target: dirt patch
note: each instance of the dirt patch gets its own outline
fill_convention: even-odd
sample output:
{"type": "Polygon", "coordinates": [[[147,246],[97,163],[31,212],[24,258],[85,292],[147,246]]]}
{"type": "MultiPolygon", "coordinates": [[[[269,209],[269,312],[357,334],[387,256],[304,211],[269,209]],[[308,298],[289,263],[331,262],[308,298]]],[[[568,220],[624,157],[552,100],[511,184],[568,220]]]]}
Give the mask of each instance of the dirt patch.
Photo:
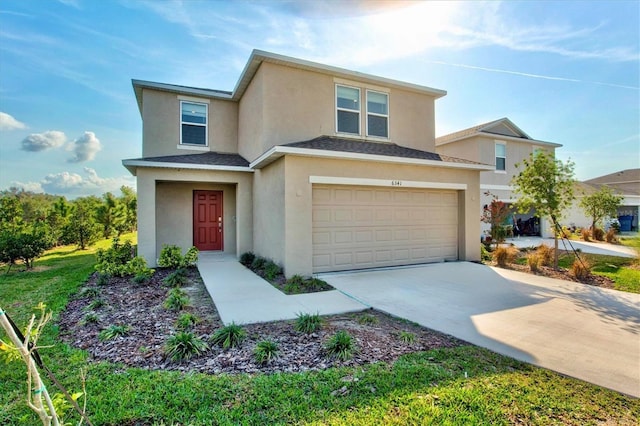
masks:
{"type": "Polygon", "coordinates": [[[359,365],[381,361],[390,362],[404,354],[437,348],[459,346],[467,343],[454,338],[373,310],[362,313],[326,316],[322,327],[318,332],[308,335],[294,331],[293,321],[284,321],[246,325],[247,337],[239,348],[224,350],[212,345],[208,352],[197,358],[181,363],[174,363],[164,357],[164,347],[168,337],[177,331],[175,324],[181,313],[189,312],[202,319],[193,329],[193,333],[207,340],[223,325],[197,271],[194,267],[189,270],[188,284],[183,287],[191,301],[191,306],[181,312],[168,311],[162,305],[170,289],[162,284],[162,279],[172,271],[159,270],[148,284],[137,284],[125,278],[112,278],[107,285],[98,285],[96,275],[90,279],[60,315],[59,321],[61,338],[71,345],[88,351],[92,360],[105,360],[148,369],[161,369],[215,373],[292,372],[324,369],[339,365],[359,365]],[[357,350],[352,359],[344,362],[329,358],[324,351],[324,342],[338,330],[345,330],[355,339],[357,350]],[[278,357],[266,365],[256,364],[253,353],[256,343],[269,338],[276,342],[279,348],[278,357]],[[126,325],[131,328],[128,335],[109,340],[101,341],[98,336],[101,330],[112,325],[126,325]],[[401,332],[411,333],[416,337],[412,343],[404,343],[399,336],[401,332]],[[94,309],[88,308],[97,298],[105,304],[94,309]],[[85,321],[95,315],[97,323],[85,321]]]}

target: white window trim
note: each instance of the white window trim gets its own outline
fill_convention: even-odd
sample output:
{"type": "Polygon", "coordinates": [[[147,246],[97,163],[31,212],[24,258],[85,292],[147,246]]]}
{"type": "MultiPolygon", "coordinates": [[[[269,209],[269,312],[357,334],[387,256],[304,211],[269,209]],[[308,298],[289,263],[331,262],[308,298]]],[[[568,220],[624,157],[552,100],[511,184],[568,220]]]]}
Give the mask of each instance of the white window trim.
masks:
{"type": "Polygon", "coordinates": [[[180,137],[180,141],[179,146],[184,147],[187,149],[202,148],[207,148],[208,151],[209,143],[208,137],[209,111],[209,102],[204,102],[189,100],[182,100],[181,98],[179,109],[180,137]],[[182,108],[184,103],[187,103],[204,105],[206,110],[206,124],[187,122],[182,122],[182,108]],[[182,138],[182,128],[183,124],[205,127],[205,145],[193,144],[189,144],[183,143],[182,138]]]}
{"type": "Polygon", "coordinates": [[[366,130],[366,134],[367,138],[386,140],[390,140],[390,112],[389,114],[390,106],[390,97],[389,93],[372,90],[367,89],[365,94],[366,112],[365,124],[366,130]],[[387,114],[381,114],[377,113],[369,112],[368,107],[368,93],[376,93],[386,95],[387,99],[387,114]],[[369,115],[380,117],[385,117],[387,120],[387,136],[369,135],[368,122],[369,124],[368,117],[369,115]]]}
{"type": "Polygon", "coordinates": [[[335,110],[335,124],[336,134],[342,135],[357,136],[361,136],[362,132],[362,99],[361,88],[343,84],[335,84],[334,100],[335,110]],[[339,131],[338,124],[338,111],[342,111],[354,113],[356,112],[355,110],[342,108],[338,107],[338,98],[337,91],[338,87],[344,87],[358,90],[359,108],[357,112],[358,116],[358,133],[343,132],[339,131]]]}
{"type": "Polygon", "coordinates": [[[495,173],[502,173],[506,174],[507,173],[506,169],[507,167],[506,163],[507,157],[506,143],[502,142],[495,142],[494,149],[494,151],[495,173]],[[500,157],[500,158],[504,158],[505,162],[505,169],[503,170],[497,169],[497,161],[495,161],[498,157],[497,152],[497,146],[500,145],[504,146],[504,157],[500,157]]]}

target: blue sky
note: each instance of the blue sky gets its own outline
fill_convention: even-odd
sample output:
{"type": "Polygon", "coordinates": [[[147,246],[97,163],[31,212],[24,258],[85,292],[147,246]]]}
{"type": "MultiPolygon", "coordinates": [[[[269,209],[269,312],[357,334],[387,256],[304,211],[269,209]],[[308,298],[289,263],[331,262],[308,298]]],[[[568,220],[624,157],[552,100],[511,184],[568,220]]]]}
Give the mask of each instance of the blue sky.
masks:
{"type": "Polygon", "coordinates": [[[69,0],[52,1],[4,0],[0,3],[0,190],[15,186],[73,197],[118,190],[121,185],[135,186],[135,179],[121,166],[121,159],[141,156],[141,121],[131,86],[131,78],[231,91],[254,48],[446,90],[449,94],[436,102],[436,132],[438,136],[506,116],[534,138],[564,144],[556,153],[563,161],[570,157],[576,164],[576,178],[586,179],[623,169],[640,167],[640,1],[574,2],[360,2],[356,1],[248,2],[69,0]]]}

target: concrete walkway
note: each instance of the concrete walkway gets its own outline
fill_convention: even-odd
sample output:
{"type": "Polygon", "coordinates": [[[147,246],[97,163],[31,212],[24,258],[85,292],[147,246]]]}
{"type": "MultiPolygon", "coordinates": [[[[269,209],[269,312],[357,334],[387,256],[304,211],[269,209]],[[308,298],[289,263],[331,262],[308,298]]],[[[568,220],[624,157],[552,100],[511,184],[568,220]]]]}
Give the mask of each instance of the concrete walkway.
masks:
{"type": "MultiPolygon", "coordinates": [[[[600,242],[596,243],[573,240],[570,240],[571,245],[576,249],[580,249],[583,253],[588,253],[605,255],[634,258],[638,253],[631,247],[600,242]]],[[[554,247],[554,238],[529,237],[521,236],[523,237],[510,238],[506,239],[506,243],[514,245],[519,248],[535,247],[544,244],[550,247],[554,247]]],[[[571,250],[571,247],[567,241],[558,240],[559,249],[571,250]]]]}
{"type": "Polygon", "coordinates": [[[305,313],[325,315],[366,310],[366,306],[337,290],[310,294],[292,295],[286,295],[242,265],[234,256],[213,252],[201,252],[199,256],[198,267],[201,276],[222,320],[226,324],[233,322],[237,324],[244,324],[291,319],[295,319],[298,313],[305,313]]]}
{"type": "Polygon", "coordinates": [[[502,354],[640,398],[640,295],[611,290],[465,262],[454,262],[372,271],[329,274],[322,274],[321,278],[337,288],[372,307],[457,337],[502,354]]]}

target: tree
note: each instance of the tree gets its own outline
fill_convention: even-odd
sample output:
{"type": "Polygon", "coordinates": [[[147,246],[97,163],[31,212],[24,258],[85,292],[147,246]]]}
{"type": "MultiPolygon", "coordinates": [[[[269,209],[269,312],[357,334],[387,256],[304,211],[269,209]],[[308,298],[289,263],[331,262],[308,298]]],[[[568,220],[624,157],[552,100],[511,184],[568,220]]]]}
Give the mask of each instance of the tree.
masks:
{"type": "Polygon", "coordinates": [[[68,242],[75,243],[83,249],[92,244],[99,238],[101,229],[95,218],[95,212],[100,204],[100,199],[94,196],[79,198],[74,201],[73,208],[73,212],[67,225],[65,226],[63,239],[68,242]]]}
{"type": "Polygon", "coordinates": [[[491,228],[491,235],[493,242],[497,245],[504,240],[506,234],[504,224],[511,212],[511,210],[508,205],[501,201],[494,195],[486,191],[485,195],[491,195],[492,199],[491,203],[485,206],[481,217],[481,221],[490,224],[491,228]]]}
{"type": "Polygon", "coordinates": [[[607,216],[616,216],[618,207],[619,207],[624,197],[614,193],[610,187],[604,185],[599,188],[599,190],[589,195],[584,196],[580,204],[581,207],[592,220],[591,230],[595,230],[597,223],[607,216]]]}
{"type": "Polygon", "coordinates": [[[125,207],[126,211],[126,221],[122,224],[123,228],[121,231],[119,228],[119,232],[132,231],[137,230],[137,197],[135,191],[131,188],[124,185],[120,188],[122,195],[119,199],[120,203],[125,207]]]}
{"type": "Polygon", "coordinates": [[[515,164],[517,169],[523,168],[511,181],[514,191],[519,197],[514,204],[518,210],[523,213],[533,208],[539,217],[549,217],[554,228],[554,243],[555,247],[554,268],[558,268],[558,251],[557,230],[561,228],[558,222],[564,210],[571,206],[574,199],[574,164],[569,160],[565,163],[554,158],[551,154],[544,152],[529,155],[529,159],[524,159],[522,163],[515,164]]]}

